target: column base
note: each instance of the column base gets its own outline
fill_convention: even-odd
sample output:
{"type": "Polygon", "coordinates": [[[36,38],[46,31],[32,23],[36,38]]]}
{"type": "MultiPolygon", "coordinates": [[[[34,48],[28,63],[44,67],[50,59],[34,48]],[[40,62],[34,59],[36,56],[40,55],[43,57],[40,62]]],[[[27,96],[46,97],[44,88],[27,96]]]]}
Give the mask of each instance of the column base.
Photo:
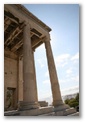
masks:
{"type": "Polygon", "coordinates": [[[55,106],[54,107],[54,111],[64,111],[62,110],[70,109],[69,105],[63,103],[63,104],[55,106]]]}
{"type": "Polygon", "coordinates": [[[53,101],[53,105],[54,107],[58,106],[63,105],[63,101],[61,100],[55,100],[53,101]]]}
{"type": "Polygon", "coordinates": [[[70,115],[76,113],[76,109],[74,108],[69,108],[71,107],[66,104],[62,104],[62,105],[54,107],[55,116],[65,116],[70,115]]]}
{"type": "Polygon", "coordinates": [[[22,110],[20,111],[26,110],[35,109],[39,108],[39,106],[38,102],[26,102],[20,101],[18,104],[18,110],[22,110]]]}

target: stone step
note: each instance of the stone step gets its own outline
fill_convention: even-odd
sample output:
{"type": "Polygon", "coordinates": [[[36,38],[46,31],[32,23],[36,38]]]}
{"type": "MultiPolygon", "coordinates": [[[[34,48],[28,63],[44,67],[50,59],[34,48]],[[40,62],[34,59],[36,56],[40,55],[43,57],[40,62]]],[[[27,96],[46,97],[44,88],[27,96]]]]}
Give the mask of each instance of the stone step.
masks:
{"type": "Polygon", "coordinates": [[[76,109],[74,108],[69,108],[71,109],[66,109],[64,113],[64,115],[69,115],[75,113],[76,113],[76,109]]]}
{"type": "Polygon", "coordinates": [[[73,108],[68,109],[55,112],[53,112],[45,114],[39,115],[42,116],[66,116],[70,115],[74,116],[79,115],[75,112],[77,111],[73,108]]]}
{"type": "Polygon", "coordinates": [[[47,114],[53,112],[53,107],[51,106],[47,107],[42,107],[38,109],[33,109],[25,111],[20,111],[20,116],[39,116],[37,115],[47,114]]]}
{"type": "Polygon", "coordinates": [[[55,114],[55,112],[53,112],[49,113],[40,115],[38,116],[54,116],[55,114]]]}
{"type": "Polygon", "coordinates": [[[65,110],[55,111],[54,113],[54,108],[51,106],[47,107],[42,107],[38,109],[34,109],[22,111],[15,110],[13,111],[8,111],[3,114],[6,116],[69,116],[67,115],[74,116],[78,116],[79,114],[80,113],[76,112],[76,109],[72,108],[70,108],[65,110]]]}
{"type": "Polygon", "coordinates": [[[54,112],[53,111],[53,107],[51,106],[47,107],[42,107],[38,109],[34,109],[22,111],[15,110],[4,112],[4,115],[7,116],[36,116],[46,114],[54,112]]]}
{"type": "Polygon", "coordinates": [[[67,116],[79,116],[79,112],[74,113],[67,116]]]}
{"type": "Polygon", "coordinates": [[[76,109],[74,108],[70,108],[65,110],[55,112],[55,116],[66,116],[71,114],[76,113],[76,109]]]}
{"type": "Polygon", "coordinates": [[[8,111],[4,112],[4,116],[19,116],[20,114],[18,110],[11,110],[13,111],[8,111]]]}

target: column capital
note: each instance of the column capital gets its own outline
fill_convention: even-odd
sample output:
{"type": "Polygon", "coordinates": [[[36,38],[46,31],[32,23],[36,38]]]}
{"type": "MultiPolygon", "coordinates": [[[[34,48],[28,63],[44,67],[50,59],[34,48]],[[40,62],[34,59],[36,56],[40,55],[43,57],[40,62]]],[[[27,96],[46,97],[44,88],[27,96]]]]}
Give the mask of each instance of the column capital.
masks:
{"type": "Polygon", "coordinates": [[[27,26],[27,25],[30,26],[29,22],[24,21],[24,25],[27,26]]]}
{"type": "Polygon", "coordinates": [[[45,43],[46,42],[50,42],[51,38],[50,40],[50,34],[48,37],[47,35],[43,37],[41,41],[45,43]]]}
{"type": "Polygon", "coordinates": [[[49,32],[45,37],[45,41],[50,41],[51,40],[49,32]]]}

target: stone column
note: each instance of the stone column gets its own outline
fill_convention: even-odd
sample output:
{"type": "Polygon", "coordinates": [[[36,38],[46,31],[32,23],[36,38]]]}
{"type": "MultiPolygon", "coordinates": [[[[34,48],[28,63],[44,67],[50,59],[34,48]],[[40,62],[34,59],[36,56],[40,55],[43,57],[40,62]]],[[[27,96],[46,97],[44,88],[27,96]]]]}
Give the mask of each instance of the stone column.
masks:
{"type": "Polygon", "coordinates": [[[23,58],[19,56],[18,63],[18,101],[23,101],[23,58]]]}
{"type": "Polygon", "coordinates": [[[51,85],[52,92],[53,98],[53,105],[56,106],[62,105],[63,103],[61,96],[60,89],[59,85],[58,80],[57,74],[54,61],[51,47],[50,43],[50,39],[48,38],[46,38],[45,43],[46,52],[48,65],[49,72],[51,85]]]}
{"type": "Polygon", "coordinates": [[[33,59],[33,55],[31,43],[30,32],[30,27],[31,26],[27,25],[24,27],[23,34],[23,102],[20,102],[19,105],[19,109],[22,110],[37,108],[39,107],[38,105],[37,94],[37,90],[35,77],[34,64],[33,59]]]}
{"type": "MultiPolygon", "coordinates": [[[[35,65],[34,54],[34,50],[33,52],[33,61],[34,73],[34,77],[35,83],[36,89],[37,87],[36,74],[35,65]]],[[[36,94],[37,92],[36,97],[37,102],[38,101],[38,97],[37,88],[36,90],[36,94]]],[[[39,106],[39,103],[38,104],[39,106]]]]}

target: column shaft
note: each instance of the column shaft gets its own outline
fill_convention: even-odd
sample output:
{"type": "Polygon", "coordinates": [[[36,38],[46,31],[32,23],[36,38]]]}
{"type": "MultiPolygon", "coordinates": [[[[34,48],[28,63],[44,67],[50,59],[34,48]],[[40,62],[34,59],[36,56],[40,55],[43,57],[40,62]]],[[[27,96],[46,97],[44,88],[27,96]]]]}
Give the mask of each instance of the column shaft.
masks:
{"type": "Polygon", "coordinates": [[[18,62],[18,101],[23,101],[23,58],[19,57],[18,62]]]}
{"type": "Polygon", "coordinates": [[[24,27],[23,36],[23,102],[20,103],[21,107],[20,105],[21,109],[26,109],[37,108],[38,106],[37,91],[35,76],[34,66],[33,55],[31,43],[30,33],[30,29],[29,25],[27,25],[24,27]]]}
{"type": "Polygon", "coordinates": [[[50,42],[50,40],[46,40],[45,43],[46,52],[48,65],[49,72],[51,85],[52,92],[53,98],[53,105],[55,106],[59,106],[57,105],[63,104],[60,91],[60,87],[59,86],[57,74],[54,61],[52,52],[50,42]]]}
{"type": "MultiPolygon", "coordinates": [[[[37,87],[36,75],[35,64],[34,55],[34,51],[33,53],[33,61],[34,73],[34,77],[35,83],[36,89],[37,87]]],[[[37,89],[36,90],[36,99],[38,103],[38,96],[37,89]]]]}

